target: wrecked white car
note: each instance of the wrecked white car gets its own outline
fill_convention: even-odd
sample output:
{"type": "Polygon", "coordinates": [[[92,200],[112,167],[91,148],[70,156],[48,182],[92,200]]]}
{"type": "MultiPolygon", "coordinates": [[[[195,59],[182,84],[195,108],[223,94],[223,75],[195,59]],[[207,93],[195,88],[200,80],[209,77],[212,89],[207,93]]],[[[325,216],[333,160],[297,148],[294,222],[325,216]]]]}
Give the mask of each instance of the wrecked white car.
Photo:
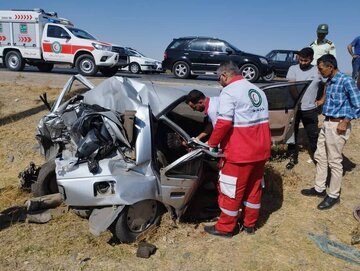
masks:
{"type": "MultiPolygon", "coordinates": [[[[37,138],[47,162],[42,166],[37,181],[31,186],[35,196],[60,192],[66,204],[84,215],[89,215],[90,231],[97,235],[109,228],[121,242],[133,242],[139,234],[158,222],[163,210],[169,210],[174,218],[181,218],[189,205],[196,191],[205,181],[216,181],[217,177],[216,160],[218,155],[209,151],[206,145],[193,139],[204,127],[204,117],[201,113],[195,112],[185,104],[186,91],[148,84],[122,77],[113,77],[104,81],[96,87],[79,74],[70,79],[47,115],[42,118],[38,126],[37,138]],[[68,99],[71,87],[76,80],[80,81],[87,90],[68,99]]],[[[310,82],[297,82],[268,86],[263,88],[268,97],[272,138],[274,143],[284,141],[292,132],[292,125],[299,100],[310,82]]]]}

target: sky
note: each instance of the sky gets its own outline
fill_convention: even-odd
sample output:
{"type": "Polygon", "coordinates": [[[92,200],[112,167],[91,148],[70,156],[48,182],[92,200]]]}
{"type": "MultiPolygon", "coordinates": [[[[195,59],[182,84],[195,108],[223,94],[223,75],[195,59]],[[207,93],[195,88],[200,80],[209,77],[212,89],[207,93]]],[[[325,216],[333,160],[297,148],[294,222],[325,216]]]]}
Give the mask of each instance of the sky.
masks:
{"type": "Polygon", "coordinates": [[[125,1],[105,0],[101,1],[77,0],[68,1],[12,0],[0,0],[0,10],[42,8],[47,12],[56,11],[59,16],[70,20],[77,27],[85,30],[101,40],[136,49],[149,57],[162,60],[164,51],[173,38],[185,36],[207,36],[220,38],[226,40],[240,49],[247,52],[263,55],[274,49],[300,49],[307,46],[316,39],[316,29],[319,24],[326,23],[330,26],[327,38],[336,45],[338,65],[341,71],[348,73],[352,72],[351,59],[346,47],[356,37],[360,35],[360,0],[352,0],[333,1],[325,0],[262,0],[250,1],[228,0],[183,0],[179,1],[165,0],[139,0],[125,1]]]}

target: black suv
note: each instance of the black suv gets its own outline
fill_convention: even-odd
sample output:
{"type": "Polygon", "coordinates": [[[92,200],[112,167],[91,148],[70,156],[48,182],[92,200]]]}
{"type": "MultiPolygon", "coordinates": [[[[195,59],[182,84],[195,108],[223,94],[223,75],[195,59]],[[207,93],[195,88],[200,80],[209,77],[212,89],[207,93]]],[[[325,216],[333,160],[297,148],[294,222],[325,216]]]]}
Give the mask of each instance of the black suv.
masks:
{"type": "Polygon", "coordinates": [[[264,80],[269,81],[273,80],[275,76],[280,77],[286,77],[289,67],[293,65],[298,64],[298,51],[296,50],[271,50],[266,56],[273,68],[273,72],[263,77],[264,80]]]}
{"type": "Polygon", "coordinates": [[[164,59],[162,63],[164,71],[168,69],[172,71],[177,78],[186,78],[195,77],[199,75],[215,75],[217,69],[221,63],[226,61],[231,60],[238,65],[244,78],[252,82],[256,81],[261,77],[265,76],[272,72],[267,59],[264,57],[244,52],[227,42],[221,39],[206,37],[182,37],[173,40],[164,52],[164,59]]]}

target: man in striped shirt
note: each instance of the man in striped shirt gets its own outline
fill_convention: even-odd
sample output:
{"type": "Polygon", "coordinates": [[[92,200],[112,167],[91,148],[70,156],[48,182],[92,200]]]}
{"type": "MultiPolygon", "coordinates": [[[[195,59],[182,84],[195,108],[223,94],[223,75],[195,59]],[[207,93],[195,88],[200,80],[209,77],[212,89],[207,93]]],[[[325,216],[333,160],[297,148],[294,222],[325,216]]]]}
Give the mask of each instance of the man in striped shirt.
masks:
{"type": "Polygon", "coordinates": [[[241,229],[250,234],[255,233],[255,227],[259,214],[262,193],[261,184],[263,177],[265,164],[270,156],[271,142],[269,123],[268,103],[266,96],[262,90],[242,77],[237,66],[230,62],[224,62],[218,69],[217,73],[219,77],[220,84],[224,87],[219,96],[219,103],[217,120],[213,131],[208,141],[209,147],[217,147],[219,143],[225,157],[220,161],[220,168],[218,188],[219,192],[218,202],[221,212],[219,219],[214,226],[205,226],[204,230],[210,234],[229,238],[233,235],[237,228],[238,219],[242,225],[241,229]]]}
{"type": "Polygon", "coordinates": [[[340,201],[340,194],[343,170],[342,163],[342,151],[350,135],[351,129],[350,120],[360,117],[360,92],[352,78],[342,73],[338,70],[336,58],[333,55],[327,54],[318,59],[317,63],[319,71],[324,78],[327,78],[326,86],[325,101],[322,112],[325,117],[324,122],[319,135],[316,151],[314,157],[317,163],[316,167],[315,186],[309,189],[304,189],[300,192],[306,196],[312,196],[325,197],[318,207],[321,210],[330,208],[340,201]],[[331,176],[330,183],[327,193],[325,185],[327,178],[328,167],[331,169],[331,176]]]}

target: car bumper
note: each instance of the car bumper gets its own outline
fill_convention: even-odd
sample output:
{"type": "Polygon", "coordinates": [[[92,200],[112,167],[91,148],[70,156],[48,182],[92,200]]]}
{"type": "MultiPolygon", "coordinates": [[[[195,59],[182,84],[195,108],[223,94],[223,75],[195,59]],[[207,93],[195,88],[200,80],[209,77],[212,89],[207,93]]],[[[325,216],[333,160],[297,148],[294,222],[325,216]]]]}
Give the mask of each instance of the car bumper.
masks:
{"type": "Polygon", "coordinates": [[[162,63],[162,68],[164,71],[168,70],[172,70],[172,61],[171,63],[170,59],[165,59],[167,60],[163,60],[162,63]]]}
{"type": "Polygon", "coordinates": [[[95,50],[92,52],[97,66],[110,67],[117,66],[119,61],[119,54],[117,53],[112,52],[108,51],[95,50]]]}
{"type": "Polygon", "coordinates": [[[143,71],[152,71],[159,72],[163,71],[162,66],[162,64],[160,63],[155,63],[151,64],[140,64],[142,72],[143,71]]]}
{"type": "Polygon", "coordinates": [[[260,70],[260,74],[261,76],[265,76],[269,74],[273,71],[273,66],[271,65],[263,65],[265,64],[261,65],[260,69],[258,70],[260,70]]]}

